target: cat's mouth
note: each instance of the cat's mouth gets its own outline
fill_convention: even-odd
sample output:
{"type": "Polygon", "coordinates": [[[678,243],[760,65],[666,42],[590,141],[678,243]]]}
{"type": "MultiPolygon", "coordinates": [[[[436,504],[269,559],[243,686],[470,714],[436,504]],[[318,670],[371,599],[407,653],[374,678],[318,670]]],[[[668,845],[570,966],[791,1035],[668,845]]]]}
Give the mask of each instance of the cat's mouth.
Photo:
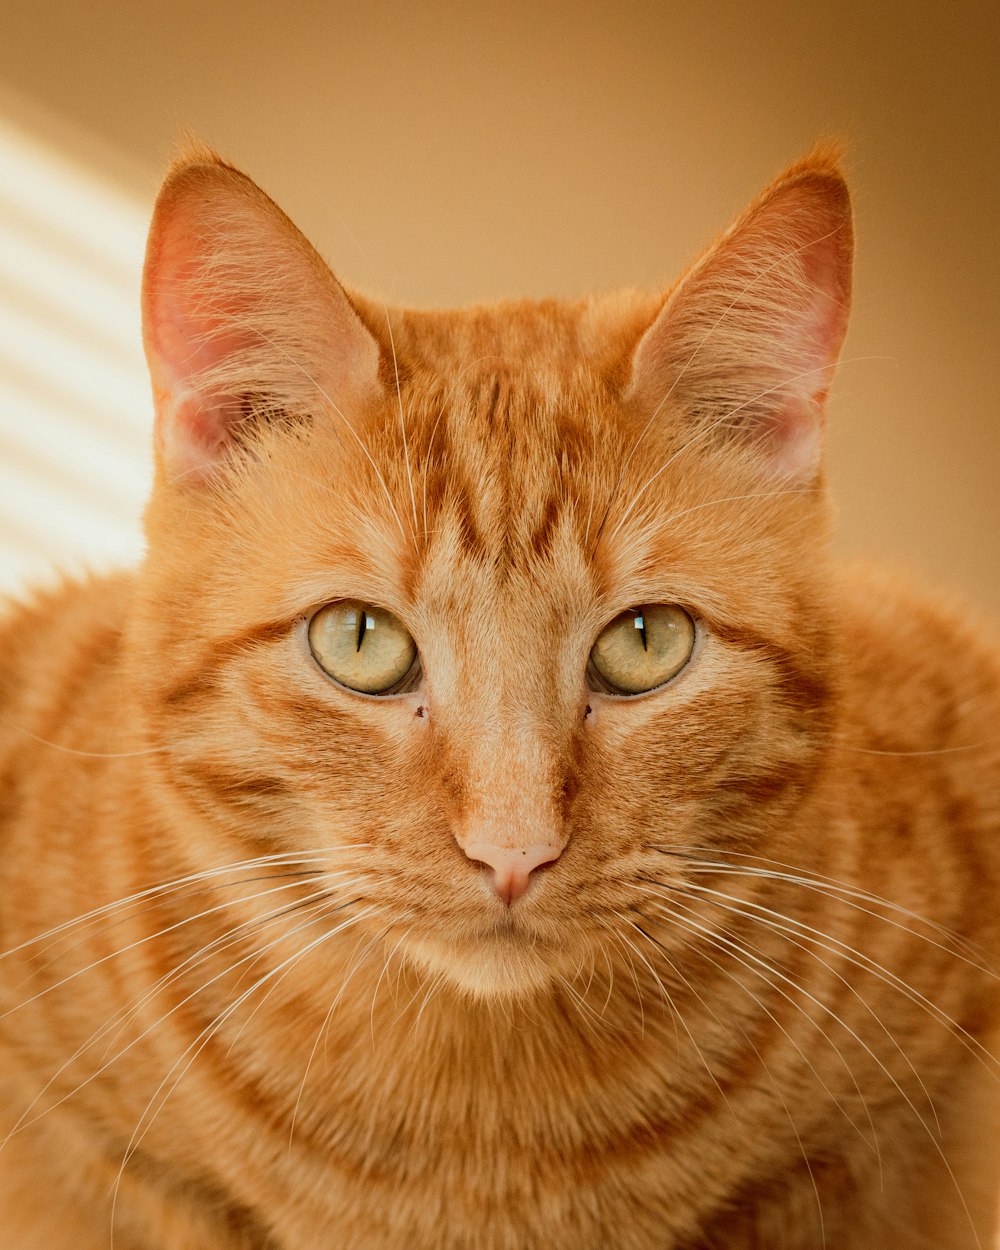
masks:
{"type": "Polygon", "coordinates": [[[512,915],[506,914],[490,924],[460,937],[414,936],[406,943],[407,955],[420,970],[435,977],[445,976],[453,985],[478,998],[521,997],[543,989],[565,973],[566,952],[531,932],[512,915]]]}

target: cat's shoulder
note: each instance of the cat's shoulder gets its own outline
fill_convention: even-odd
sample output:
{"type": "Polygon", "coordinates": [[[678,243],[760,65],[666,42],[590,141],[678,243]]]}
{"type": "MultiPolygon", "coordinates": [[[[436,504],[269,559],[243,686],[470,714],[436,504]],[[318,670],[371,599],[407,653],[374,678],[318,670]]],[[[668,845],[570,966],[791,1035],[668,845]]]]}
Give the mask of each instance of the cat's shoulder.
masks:
{"type": "Polygon", "coordinates": [[[26,698],[35,703],[43,692],[72,685],[74,674],[81,676],[93,670],[95,664],[117,652],[130,609],[134,575],[126,572],[64,581],[30,592],[0,605],[0,649],[5,661],[0,667],[0,710],[26,698]]]}
{"type": "Polygon", "coordinates": [[[995,727],[1000,717],[1000,628],[954,589],[924,584],[909,573],[871,561],[853,561],[839,565],[834,581],[838,646],[848,701],[864,709],[865,718],[886,727],[893,725],[897,734],[947,750],[972,733],[978,743],[983,735],[1000,743],[995,727]]]}
{"type": "Polygon", "coordinates": [[[126,617],[136,576],[131,570],[105,574],[93,574],[77,578],[63,577],[53,583],[37,587],[30,587],[18,595],[0,599],[0,635],[7,646],[21,634],[31,636],[70,619],[78,627],[90,621],[98,630],[126,617]]]}
{"type": "Polygon", "coordinates": [[[950,649],[964,648],[987,664],[995,664],[1000,656],[1000,623],[993,621],[956,589],[925,582],[906,570],[868,559],[843,561],[836,566],[834,584],[841,608],[839,615],[857,643],[868,643],[880,649],[887,644],[894,650],[913,649],[911,659],[918,659],[917,651],[927,654],[939,647],[950,649]]]}

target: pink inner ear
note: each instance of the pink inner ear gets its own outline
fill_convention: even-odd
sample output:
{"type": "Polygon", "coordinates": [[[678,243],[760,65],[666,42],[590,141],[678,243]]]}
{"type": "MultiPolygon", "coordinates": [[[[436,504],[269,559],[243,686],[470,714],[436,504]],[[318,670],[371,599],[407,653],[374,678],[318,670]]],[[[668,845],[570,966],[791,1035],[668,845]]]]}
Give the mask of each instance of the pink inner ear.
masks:
{"type": "Polygon", "coordinates": [[[186,195],[161,197],[150,235],[144,278],[143,302],[145,343],[157,411],[156,447],[171,477],[196,476],[218,462],[242,413],[243,397],[210,384],[211,376],[250,347],[251,333],[239,328],[242,312],[238,293],[210,279],[212,250],[224,244],[224,236],[207,233],[204,224],[210,205],[189,186],[186,195]]]}
{"type": "Polygon", "coordinates": [[[784,340],[777,356],[799,371],[790,378],[788,394],[780,393],[774,408],[763,408],[758,419],[760,440],[769,447],[773,468],[781,475],[801,479],[810,476],[819,466],[822,448],[824,406],[833,378],[838,354],[846,330],[847,294],[839,266],[839,241],[825,239],[800,252],[804,280],[811,290],[804,304],[796,302],[788,309],[784,340]]]}
{"type": "Polygon", "coordinates": [[[168,240],[147,268],[147,302],[145,324],[147,352],[158,411],[156,432],[157,446],[175,475],[196,473],[219,460],[231,436],[233,426],[243,415],[244,396],[209,390],[203,382],[216,370],[252,345],[252,332],[239,329],[239,311],[234,307],[211,314],[198,289],[198,263],[184,248],[183,240],[175,237],[168,240]],[[231,328],[223,328],[231,317],[231,328]]]}
{"type": "Polygon", "coordinates": [[[219,462],[232,444],[235,427],[246,419],[248,396],[300,413],[319,413],[325,406],[348,411],[380,394],[378,346],[319,257],[282,213],[243,175],[225,165],[208,163],[182,167],[168,179],[157,205],[148,245],[143,294],[144,336],[157,412],[156,448],[169,478],[197,479],[219,462]]]}
{"type": "Polygon", "coordinates": [[[776,476],[803,481],[811,477],[819,468],[822,440],[822,413],[818,404],[792,400],[787,402],[758,420],[758,443],[766,447],[769,465],[776,476]]]}
{"type": "Polygon", "coordinates": [[[668,395],[675,406],[694,410],[729,430],[743,431],[769,473],[802,479],[811,477],[818,467],[822,437],[822,410],[846,327],[850,286],[851,232],[849,201],[843,181],[832,168],[798,169],[772,187],[680,284],[638,346],[633,359],[632,396],[653,413],[668,395]]]}

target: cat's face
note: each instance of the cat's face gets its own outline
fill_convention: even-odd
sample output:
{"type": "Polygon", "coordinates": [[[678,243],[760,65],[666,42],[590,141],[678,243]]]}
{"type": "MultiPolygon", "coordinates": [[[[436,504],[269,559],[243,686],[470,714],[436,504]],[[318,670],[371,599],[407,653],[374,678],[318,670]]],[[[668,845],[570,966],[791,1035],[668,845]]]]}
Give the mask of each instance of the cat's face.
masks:
{"type": "Polygon", "coordinates": [[[635,298],[415,315],[345,297],[266,200],[222,166],[181,169],[162,199],[148,266],[147,333],[159,406],[160,477],[148,517],[150,552],[131,638],[151,731],[170,744],[163,769],[181,827],[196,814],[208,857],[232,843],[258,851],[317,852],[366,936],[478,995],[521,993],[592,968],[649,919],[649,883],[670,876],[669,847],[756,846],[799,798],[821,758],[829,707],[832,639],[821,574],[825,519],[814,452],[820,408],[843,329],[849,226],[840,180],[823,164],[788,175],[665,303],[635,298]],[[231,215],[224,234],[190,230],[205,205],[222,196],[231,215]],[[226,241],[250,229],[256,245],[233,257],[226,241]],[[266,276],[251,286],[249,254],[266,276]]]}

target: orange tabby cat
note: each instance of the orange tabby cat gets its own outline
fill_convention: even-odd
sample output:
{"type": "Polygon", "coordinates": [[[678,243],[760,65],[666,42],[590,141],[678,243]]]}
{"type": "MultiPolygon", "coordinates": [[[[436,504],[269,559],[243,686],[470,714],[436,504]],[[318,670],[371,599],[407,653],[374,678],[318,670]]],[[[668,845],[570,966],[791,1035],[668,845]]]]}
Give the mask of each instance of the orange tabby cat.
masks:
{"type": "Polygon", "coordinates": [[[848,194],[833,157],[819,152],[782,176],[668,294],[484,306],[458,312],[392,311],[343,289],[284,215],[245,176],[206,152],[172,170],[156,207],[145,272],[145,331],[156,405],[157,472],[141,569],[38,597],[3,626],[0,680],[0,1225],[7,1250],[709,1250],[987,1246],[994,1232],[997,1066],[990,1051],[1000,930],[1000,664],[965,615],[886,576],[831,563],[820,455],[823,406],[847,319],[852,241],[848,194]]]}

